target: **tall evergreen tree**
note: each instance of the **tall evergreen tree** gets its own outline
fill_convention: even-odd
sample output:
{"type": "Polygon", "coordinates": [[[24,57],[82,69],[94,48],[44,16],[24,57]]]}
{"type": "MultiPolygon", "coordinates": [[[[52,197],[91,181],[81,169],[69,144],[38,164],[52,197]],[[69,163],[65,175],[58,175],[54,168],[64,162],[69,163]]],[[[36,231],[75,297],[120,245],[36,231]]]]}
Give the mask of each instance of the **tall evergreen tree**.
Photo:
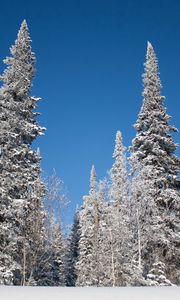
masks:
{"type": "Polygon", "coordinates": [[[79,258],[79,248],[80,232],[79,215],[80,213],[78,208],[75,213],[74,221],[73,224],[69,239],[68,248],[67,258],[66,269],[66,280],[67,286],[75,286],[77,278],[76,265],[79,258]]]}
{"type": "Polygon", "coordinates": [[[125,153],[125,148],[123,145],[122,137],[122,133],[119,131],[117,131],[116,136],[114,153],[113,154],[114,162],[112,167],[110,171],[111,184],[110,189],[110,198],[112,198],[113,204],[115,206],[121,207],[127,199],[128,191],[128,179],[126,166],[125,153]]]}
{"type": "Polygon", "coordinates": [[[31,42],[26,21],[22,22],[15,45],[11,47],[11,57],[7,57],[4,61],[8,66],[1,77],[3,84],[0,90],[0,98],[1,106],[0,117],[1,127],[0,136],[1,158],[1,196],[0,200],[1,228],[0,264],[3,269],[4,275],[1,271],[1,283],[26,284],[29,279],[29,264],[27,266],[27,259],[34,259],[37,242],[37,238],[41,239],[43,234],[42,223],[43,223],[42,198],[44,192],[44,188],[40,178],[40,157],[37,151],[31,149],[32,142],[39,136],[43,134],[44,128],[40,127],[36,120],[37,113],[34,111],[40,98],[30,97],[30,90],[34,76],[35,56],[31,49],[31,42]],[[32,226],[38,226],[36,234],[32,226]],[[9,279],[7,280],[7,274],[9,274],[9,279]]]}
{"type": "Polygon", "coordinates": [[[169,273],[169,278],[175,283],[179,283],[180,273],[179,263],[180,253],[180,193],[179,195],[180,182],[178,177],[180,168],[180,161],[174,153],[177,147],[173,140],[171,133],[178,130],[169,124],[170,117],[166,112],[164,105],[164,98],[161,94],[161,83],[159,77],[158,64],[156,56],[152,45],[148,42],[145,66],[145,72],[143,76],[144,89],[143,94],[143,104],[141,109],[135,126],[137,133],[132,143],[131,152],[131,161],[134,174],[137,170],[136,167],[140,165],[140,169],[147,181],[153,179],[153,193],[151,196],[158,209],[159,226],[163,228],[163,234],[154,245],[157,250],[159,260],[165,263],[165,272],[169,273]]]}
{"type": "Polygon", "coordinates": [[[161,221],[161,217],[156,203],[154,199],[156,192],[155,185],[155,181],[153,177],[153,169],[148,166],[141,168],[136,166],[136,171],[134,174],[132,182],[131,216],[130,218],[131,222],[131,226],[134,236],[133,250],[134,264],[138,272],[135,280],[137,285],[148,285],[148,282],[144,282],[143,278],[146,278],[147,272],[149,271],[149,267],[158,259],[158,249],[157,245],[164,234],[164,225],[161,221]]]}
{"type": "MultiPolygon", "coordinates": [[[[47,251],[48,256],[47,258],[48,268],[44,270],[44,278],[40,283],[41,285],[58,286],[65,286],[65,276],[64,263],[65,249],[64,242],[60,225],[54,223],[52,228],[52,232],[51,239],[48,244],[48,253],[47,251]]],[[[43,261],[42,263],[42,269],[43,267],[43,261]]]]}
{"type": "Polygon", "coordinates": [[[107,200],[107,180],[100,180],[97,186],[96,201],[97,205],[96,208],[97,218],[98,222],[96,228],[96,248],[97,266],[98,282],[98,286],[102,287],[109,286],[113,286],[114,274],[114,265],[113,254],[114,256],[112,241],[112,234],[111,219],[112,215],[111,212],[111,208],[107,200]]]}
{"type": "Polygon", "coordinates": [[[120,286],[129,284],[130,280],[131,265],[132,255],[131,251],[132,245],[132,233],[130,229],[129,216],[129,188],[127,171],[126,167],[125,152],[125,147],[123,146],[122,135],[119,130],[116,135],[115,147],[113,155],[114,161],[113,165],[110,171],[110,178],[111,180],[109,197],[110,196],[111,209],[109,211],[110,216],[109,219],[110,221],[109,228],[111,228],[112,243],[111,241],[112,246],[114,265],[114,279],[113,286],[120,286]]]}
{"type": "Polygon", "coordinates": [[[116,278],[115,274],[116,264],[116,259],[115,254],[116,250],[114,246],[114,226],[113,228],[114,223],[114,219],[112,211],[112,207],[108,201],[108,184],[107,179],[99,182],[98,186],[97,197],[97,201],[99,204],[99,223],[97,235],[98,243],[98,266],[99,282],[99,286],[110,287],[116,285],[116,278]]]}
{"type": "Polygon", "coordinates": [[[97,235],[98,237],[99,215],[99,209],[97,201],[96,175],[94,166],[92,166],[90,180],[90,188],[89,195],[84,196],[84,201],[83,208],[80,214],[80,230],[79,253],[79,257],[78,261],[76,265],[77,273],[77,277],[76,286],[99,286],[99,275],[98,252],[98,240],[97,235]]]}

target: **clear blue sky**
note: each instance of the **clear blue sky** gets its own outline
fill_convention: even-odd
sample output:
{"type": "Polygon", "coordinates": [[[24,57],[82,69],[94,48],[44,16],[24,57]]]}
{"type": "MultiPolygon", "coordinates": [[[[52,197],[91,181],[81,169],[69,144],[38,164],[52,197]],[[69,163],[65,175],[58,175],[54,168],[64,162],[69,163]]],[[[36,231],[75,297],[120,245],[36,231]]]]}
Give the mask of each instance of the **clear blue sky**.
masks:
{"type": "MultiPolygon", "coordinates": [[[[174,124],[180,129],[179,107],[180,99],[180,0],[147,0],[143,1],[137,0],[107,0],[84,0],[19,1],[1,2],[0,21],[0,61],[9,54],[9,48],[15,40],[20,24],[24,18],[27,20],[33,42],[33,48],[37,58],[37,72],[32,93],[45,99],[40,103],[38,110],[43,114],[39,120],[42,126],[47,127],[46,135],[40,138],[37,142],[43,156],[42,167],[45,172],[50,174],[53,167],[64,181],[69,191],[69,196],[71,201],[70,218],[77,203],[82,204],[82,196],[88,192],[90,165],[95,164],[99,179],[106,175],[106,170],[111,168],[115,134],[118,129],[122,131],[125,145],[129,146],[136,132],[132,126],[136,120],[142,101],[141,93],[142,89],[141,76],[143,72],[147,40],[151,41],[158,56],[163,87],[163,93],[166,97],[166,106],[174,124]]],[[[179,142],[179,134],[176,134],[176,142],[179,142]]],[[[4,67],[1,63],[0,68],[1,74],[4,67]]]]}

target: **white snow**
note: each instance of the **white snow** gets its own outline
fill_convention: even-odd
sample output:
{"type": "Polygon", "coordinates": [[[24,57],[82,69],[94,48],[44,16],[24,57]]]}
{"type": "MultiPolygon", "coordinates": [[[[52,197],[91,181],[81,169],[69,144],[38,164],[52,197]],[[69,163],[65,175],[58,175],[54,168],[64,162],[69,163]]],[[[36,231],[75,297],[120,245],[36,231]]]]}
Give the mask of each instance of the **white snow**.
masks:
{"type": "Polygon", "coordinates": [[[0,299],[3,300],[59,300],[96,300],[94,299],[103,300],[170,300],[168,299],[176,300],[180,300],[180,287],[140,287],[102,288],[87,288],[83,287],[81,288],[77,287],[71,288],[67,287],[63,288],[59,287],[28,287],[0,286],[0,299]]]}

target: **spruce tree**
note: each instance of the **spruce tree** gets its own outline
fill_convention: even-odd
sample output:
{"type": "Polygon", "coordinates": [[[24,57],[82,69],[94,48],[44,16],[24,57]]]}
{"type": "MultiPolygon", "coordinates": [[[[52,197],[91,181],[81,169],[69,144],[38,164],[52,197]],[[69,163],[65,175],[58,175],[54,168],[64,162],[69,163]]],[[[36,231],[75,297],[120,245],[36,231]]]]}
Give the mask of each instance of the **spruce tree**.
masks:
{"type": "Polygon", "coordinates": [[[34,111],[40,98],[30,97],[30,91],[34,75],[35,57],[31,49],[31,41],[26,21],[23,21],[16,40],[14,46],[11,47],[11,57],[7,57],[4,61],[8,66],[1,77],[3,84],[0,90],[1,114],[0,122],[1,122],[0,142],[1,152],[1,197],[0,201],[1,227],[1,235],[0,264],[3,270],[4,276],[1,271],[1,282],[15,284],[26,284],[29,279],[29,275],[32,279],[32,271],[28,270],[27,258],[34,259],[36,250],[37,240],[42,238],[43,232],[42,226],[43,220],[42,203],[41,203],[44,192],[44,187],[40,178],[40,158],[38,151],[32,150],[31,145],[34,140],[39,136],[43,134],[44,129],[37,124],[36,117],[39,114],[34,111]],[[35,235],[32,226],[39,226],[35,235]],[[7,280],[7,272],[10,278],[7,280]]]}
{"type": "Polygon", "coordinates": [[[132,233],[130,229],[129,216],[129,195],[128,186],[129,188],[125,156],[125,147],[123,146],[122,135],[119,130],[116,135],[115,147],[113,155],[114,161],[113,165],[110,171],[110,185],[109,200],[111,205],[111,209],[109,211],[109,230],[111,227],[110,237],[111,235],[112,243],[111,241],[112,246],[114,265],[114,275],[113,286],[122,286],[128,284],[130,279],[131,263],[132,255],[131,251],[132,243],[132,233]]]}
{"type": "Polygon", "coordinates": [[[99,286],[99,275],[98,252],[98,240],[97,235],[98,237],[99,215],[99,209],[97,201],[96,176],[95,168],[92,165],[90,180],[90,188],[89,195],[83,197],[84,201],[82,210],[80,214],[80,230],[79,253],[79,258],[76,265],[77,277],[76,286],[99,286]]]}
{"type": "Polygon", "coordinates": [[[51,264],[52,282],[51,286],[65,286],[65,269],[64,264],[65,248],[62,233],[61,228],[59,224],[54,224],[53,233],[53,238],[51,246],[52,248],[51,264]]]}
{"type": "MultiPolygon", "coordinates": [[[[164,98],[161,94],[161,84],[159,76],[158,65],[157,59],[152,45],[148,42],[145,66],[145,72],[143,76],[144,89],[143,94],[143,103],[135,126],[137,133],[132,143],[131,152],[131,161],[134,174],[138,165],[146,180],[153,180],[153,186],[151,186],[153,192],[151,196],[158,209],[158,221],[163,233],[154,244],[159,260],[165,263],[165,272],[169,274],[169,278],[175,283],[179,283],[180,273],[179,263],[180,253],[180,198],[179,194],[180,182],[178,177],[180,168],[180,161],[175,154],[177,146],[173,140],[172,133],[178,130],[169,124],[170,117],[166,112],[164,105],[164,98]]],[[[149,264],[149,269],[153,266],[149,264]]],[[[147,256],[151,255],[148,252],[147,256]]]]}
{"type": "Polygon", "coordinates": [[[67,286],[75,286],[76,284],[77,276],[76,269],[76,265],[79,258],[79,246],[80,234],[79,215],[80,213],[78,208],[75,213],[74,221],[73,224],[69,239],[68,246],[67,260],[66,267],[66,280],[67,286]]]}
{"type": "Polygon", "coordinates": [[[126,166],[125,153],[125,148],[123,145],[122,137],[122,133],[119,131],[117,131],[116,136],[114,153],[113,154],[114,162],[112,167],[110,171],[111,186],[110,189],[110,198],[112,198],[113,204],[113,205],[117,207],[118,206],[124,205],[124,202],[126,202],[128,193],[128,179],[126,166]]]}
{"type": "Polygon", "coordinates": [[[145,279],[150,266],[158,259],[159,253],[157,245],[162,237],[164,236],[164,225],[161,221],[161,217],[156,203],[154,199],[156,192],[155,185],[155,181],[153,177],[153,170],[149,166],[141,168],[136,166],[136,171],[133,176],[132,183],[131,215],[130,219],[131,223],[131,227],[134,235],[134,242],[132,246],[133,250],[134,263],[134,267],[139,275],[136,277],[135,281],[137,285],[148,285],[148,282],[144,282],[143,278],[145,279]]]}
{"type": "Polygon", "coordinates": [[[147,276],[147,281],[149,284],[149,286],[173,286],[175,285],[171,283],[170,280],[167,279],[164,272],[165,267],[164,263],[163,263],[159,261],[154,263],[153,262],[152,268],[147,276]]]}
{"type": "Polygon", "coordinates": [[[113,220],[114,220],[112,211],[112,207],[108,201],[108,184],[107,179],[99,182],[98,186],[97,197],[99,205],[99,221],[98,236],[97,236],[99,243],[98,242],[99,247],[98,252],[98,261],[99,267],[98,265],[99,279],[99,286],[103,287],[108,287],[115,286],[116,281],[115,272],[116,259],[115,256],[114,237],[113,224],[114,224],[113,220]]]}
{"type": "Polygon", "coordinates": [[[66,284],[65,271],[65,250],[66,252],[65,242],[62,233],[61,226],[58,224],[54,223],[51,229],[51,239],[47,239],[45,244],[44,247],[43,255],[38,266],[38,272],[37,285],[42,286],[65,286],[66,284]]]}

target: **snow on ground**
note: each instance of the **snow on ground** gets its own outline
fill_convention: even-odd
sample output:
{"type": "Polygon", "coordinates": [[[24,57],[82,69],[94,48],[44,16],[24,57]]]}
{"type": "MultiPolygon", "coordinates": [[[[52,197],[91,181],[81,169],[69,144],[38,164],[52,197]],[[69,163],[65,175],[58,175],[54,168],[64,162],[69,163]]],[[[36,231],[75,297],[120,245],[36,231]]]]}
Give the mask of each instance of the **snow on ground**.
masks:
{"type": "Polygon", "coordinates": [[[180,287],[148,287],[110,288],[76,288],[44,287],[14,287],[0,286],[0,300],[63,300],[97,300],[135,300],[180,300],[180,287]]]}

